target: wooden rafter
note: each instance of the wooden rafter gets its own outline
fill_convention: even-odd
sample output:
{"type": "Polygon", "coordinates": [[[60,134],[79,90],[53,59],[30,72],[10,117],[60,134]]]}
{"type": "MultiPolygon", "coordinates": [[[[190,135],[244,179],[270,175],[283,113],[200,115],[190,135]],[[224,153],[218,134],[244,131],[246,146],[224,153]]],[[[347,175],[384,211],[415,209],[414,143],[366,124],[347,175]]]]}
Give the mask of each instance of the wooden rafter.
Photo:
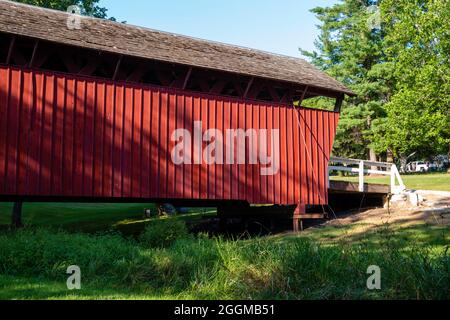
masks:
{"type": "Polygon", "coordinates": [[[286,92],[281,99],[281,102],[284,103],[291,103],[293,99],[293,89],[291,88],[289,88],[286,92]]]}
{"type": "Polygon", "coordinates": [[[247,86],[243,95],[244,98],[246,98],[250,90],[252,85],[253,85],[254,79],[254,77],[252,77],[247,85],[247,86]]]}
{"type": "Polygon", "coordinates": [[[65,52],[61,52],[60,55],[59,55],[67,70],[71,73],[77,74],[80,70],[80,66],[75,62],[70,54],[66,54],[65,52]]]}
{"type": "Polygon", "coordinates": [[[12,36],[9,47],[8,52],[7,58],[6,60],[6,64],[10,64],[10,63],[16,40],[16,36],[14,36],[16,35],[12,36]]]}
{"type": "Polygon", "coordinates": [[[148,70],[146,66],[144,65],[140,65],[136,67],[136,69],[131,72],[127,78],[126,81],[131,82],[140,82],[142,78],[147,72],[148,70]]]}
{"type": "Polygon", "coordinates": [[[264,83],[261,81],[254,81],[252,86],[247,95],[247,98],[252,99],[256,99],[261,91],[262,91],[264,87],[264,83]]]}
{"type": "Polygon", "coordinates": [[[11,59],[13,60],[15,64],[23,66],[27,65],[28,63],[27,59],[25,57],[20,50],[17,49],[19,48],[14,48],[13,51],[11,59]]]}
{"type": "Polygon", "coordinates": [[[7,45],[7,61],[12,64],[37,68],[49,68],[56,71],[73,73],[73,74],[104,77],[115,80],[122,80],[132,82],[140,82],[176,88],[186,90],[191,90],[218,95],[229,95],[247,99],[258,99],[277,102],[290,103],[294,100],[302,100],[318,96],[326,96],[336,99],[335,111],[339,112],[342,106],[340,99],[345,97],[341,94],[335,94],[331,91],[323,88],[308,86],[305,93],[305,86],[300,86],[290,83],[281,83],[266,79],[262,79],[254,76],[245,77],[227,72],[218,72],[197,67],[192,75],[194,67],[166,63],[159,61],[151,61],[120,55],[102,53],[101,64],[99,62],[99,57],[94,52],[68,46],[60,46],[41,40],[24,38],[17,36],[4,35],[7,45]],[[127,65],[122,64],[124,57],[127,65]],[[133,70],[130,66],[136,66],[133,70]]]}
{"type": "Polygon", "coordinates": [[[123,57],[121,54],[118,59],[116,64],[114,73],[112,78],[114,82],[115,79],[116,81],[119,71],[122,61],[123,57]]]}
{"type": "Polygon", "coordinates": [[[170,86],[172,82],[172,81],[166,72],[160,71],[162,70],[157,70],[155,73],[158,80],[164,86],[170,86]]]}
{"type": "Polygon", "coordinates": [[[89,57],[88,61],[80,70],[78,74],[81,75],[87,76],[91,76],[96,70],[97,69],[99,64],[100,58],[98,55],[93,56],[89,57]]]}
{"type": "Polygon", "coordinates": [[[44,46],[40,45],[33,60],[32,67],[39,68],[44,64],[52,53],[54,49],[53,48],[48,46],[44,46]]]}
{"type": "Polygon", "coordinates": [[[268,85],[270,86],[267,86],[268,91],[273,101],[278,102],[280,102],[281,99],[280,98],[274,87],[272,85],[268,85]]]}
{"type": "Polygon", "coordinates": [[[244,96],[245,91],[242,88],[240,84],[241,83],[239,83],[235,81],[233,81],[233,86],[237,93],[237,95],[241,97],[244,96]]]}
{"type": "Polygon", "coordinates": [[[187,85],[192,73],[192,69],[194,68],[190,67],[186,75],[185,79],[183,83],[182,89],[185,90],[187,86],[187,85]]]}
{"type": "Polygon", "coordinates": [[[200,78],[199,80],[198,78],[198,83],[200,87],[203,92],[208,92],[210,91],[210,87],[206,80],[202,78],[200,78]]]}
{"type": "Polygon", "coordinates": [[[34,45],[32,55],[29,63],[29,67],[32,68],[34,64],[37,52],[39,45],[39,40],[36,40],[34,45]]]}
{"type": "Polygon", "coordinates": [[[170,86],[174,88],[185,89],[189,80],[192,70],[192,68],[189,68],[186,73],[181,74],[183,73],[181,71],[176,73],[177,74],[176,79],[172,82],[170,86]]]}
{"type": "Polygon", "coordinates": [[[299,101],[299,106],[301,106],[305,98],[309,88],[309,86],[305,86],[305,87],[299,101]]]}
{"type": "Polygon", "coordinates": [[[227,83],[227,81],[223,80],[218,80],[212,87],[209,92],[211,94],[221,94],[225,87],[227,83]]]}

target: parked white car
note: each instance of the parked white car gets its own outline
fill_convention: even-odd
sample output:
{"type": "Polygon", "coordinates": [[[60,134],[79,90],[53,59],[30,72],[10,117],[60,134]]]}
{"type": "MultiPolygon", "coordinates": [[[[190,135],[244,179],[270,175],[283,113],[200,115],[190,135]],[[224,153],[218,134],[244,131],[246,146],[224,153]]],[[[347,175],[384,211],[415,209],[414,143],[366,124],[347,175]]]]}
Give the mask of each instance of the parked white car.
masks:
{"type": "Polygon", "coordinates": [[[406,172],[427,172],[431,170],[431,164],[428,162],[420,161],[416,161],[414,162],[408,163],[406,167],[406,172]]]}

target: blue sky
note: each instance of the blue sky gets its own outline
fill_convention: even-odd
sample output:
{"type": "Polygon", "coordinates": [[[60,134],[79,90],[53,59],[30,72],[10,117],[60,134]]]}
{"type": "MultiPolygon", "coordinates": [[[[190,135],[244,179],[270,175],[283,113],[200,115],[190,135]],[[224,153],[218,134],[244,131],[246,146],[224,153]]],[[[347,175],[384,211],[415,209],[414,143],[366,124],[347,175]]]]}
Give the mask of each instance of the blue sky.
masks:
{"type": "Polygon", "coordinates": [[[100,4],[108,8],[108,14],[115,17],[120,21],[124,20],[130,24],[212,40],[249,47],[291,56],[300,57],[299,47],[309,50],[314,49],[314,41],[318,34],[316,26],[318,21],[309,10],[317,6],[330,6],[339,1],[335,0],[179,0],[101,0],[100,4]]]}

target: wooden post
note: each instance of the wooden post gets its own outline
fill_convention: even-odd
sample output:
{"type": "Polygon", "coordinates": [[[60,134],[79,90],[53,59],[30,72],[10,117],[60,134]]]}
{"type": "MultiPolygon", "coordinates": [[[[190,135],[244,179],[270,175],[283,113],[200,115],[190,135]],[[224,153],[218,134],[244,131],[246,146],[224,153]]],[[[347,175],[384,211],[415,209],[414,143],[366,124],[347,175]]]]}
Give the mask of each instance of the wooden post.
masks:
{"type": "Polygon", "coordinates": [[[364,192],[364,161],[361,160],[359,164],[359,190],[360,192],[364,192]]]}
{"type": "Polygon", "coordinates": [[[336,99],[335,107],[334,108],[334,112],[340,113],[341,111],[342,106],[344,98],[342,97],[340,97],[336,99]]]}
{"type": "Polygon", "coordinates": [[[303,229],[303,224],[302,226],[301,216],[305,214],[306,212],[306,206],[303,204],[299,204],[294,211],[293,216],[293,231],[295,232],[299,232],[299,225],[301,232],[303,229]]]}
{"type": "Polygon", "coordinates": [[[12,221],[12,226],[14,229],[18,229],[23,227],[22,220],[22,202],[15,202],[12,211],[12,218],[11,223],[12,221]]]}

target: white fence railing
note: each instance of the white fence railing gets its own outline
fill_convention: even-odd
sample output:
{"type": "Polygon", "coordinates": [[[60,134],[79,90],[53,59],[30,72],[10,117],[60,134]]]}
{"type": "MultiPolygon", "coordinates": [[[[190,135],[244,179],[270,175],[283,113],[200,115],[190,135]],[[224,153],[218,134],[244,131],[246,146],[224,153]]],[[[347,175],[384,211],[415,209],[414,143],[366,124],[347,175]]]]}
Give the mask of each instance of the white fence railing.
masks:
{"type": "Polygon", "coordinates": [[[358,174],[359,178],[359,191],[364,193],[364,184],[365,174],[372,174],[390,176],[390,188],[392,194],[396,194],[400,193],[406,189],[402,179],[398,170],[395,164],[390,163],[369,161],[363,160],[351,159],[336,157],[331,157],[330,160],[329,173],[333,171],[349,172],[358,174]],[[378,169],[373,169],[375,167],[378,169]],[[335,165],[340,164],[342,165],[335,165]]]}

